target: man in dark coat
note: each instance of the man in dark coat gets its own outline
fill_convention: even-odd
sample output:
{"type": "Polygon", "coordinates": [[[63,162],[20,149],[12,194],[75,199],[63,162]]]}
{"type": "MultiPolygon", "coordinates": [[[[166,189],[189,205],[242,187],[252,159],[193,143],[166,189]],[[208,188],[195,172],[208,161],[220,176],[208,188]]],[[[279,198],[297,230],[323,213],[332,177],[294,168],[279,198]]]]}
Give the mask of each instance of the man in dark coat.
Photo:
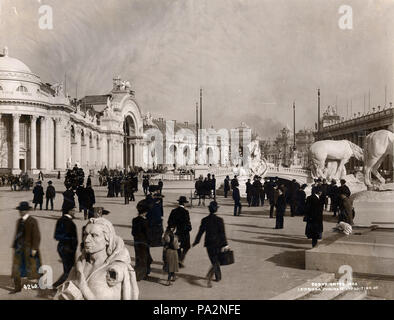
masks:
{"type": "Polygon", "coordinates": [[[123,189],[123,193],[125,204],[129,204],[130,198],[130,182],[129,184],[130,178],[126,177],[124,177],[124,179],[122,181],[123,189]]]}
{"type": "Polygon", "coordinates": [[[212,176],[211,183],[211,187],[213,196],[216,201],[216,179],[214,173],[212,176]]]}
{"type": "Polygon", "coordinates": [[[184,205],[188,202],[185,196],[180,196],[178,200],[179,206],[172,210],[168,219],[168,226],[173,227],[171,226],[176,226],[176,235],[178,236],[180,247],[178,250],[179,263],[180,267],[184,267],[184,263],[185,257],[187,253],[190,248],[190,232],[192,229],[189,212],[186,210],[184,205]]]}
{"type": "Polygon", "coordinates": [[[238,188],[239,184],[236,174],[233,179],[231,181],[231,189],[233,189],[236,185],[238,188]]]}
{"type": "Polygon", "coordinates": [[[193,244],[193,247],[199,243],[201,238],[205,231],[206,234],[205,237],[204,245],[207,249],[208,255],[212,265],[207,275],[207,286],[212,288],[211,280],[214,274],[217,282],[221,280],[221,272],[220,268],[219,255],[222,248],[227,246],[224,223],[222,218],[215,215],[216,211],[217,213],[218,206],[216,201],[212,201],[209,206],[209,210],[210,214],[206,217],[201,220],[201,224],[197,235],[193,244]]]}
{"type": "Polygon", "coordinates": [[[251,183],[251,181],[249,178],[246,183],[246,191],[248,207],[250,207],[252,203],[253,189],[254,188],[251,183]]]}
{"type": "Polygon", "coordinates": [[[44,193],[43,187],[41,185],[41,181],[37,181],[36,185],[33,190],[34,198],[33,196],[34,209],[34,211],[39,203],[40,206],[40,210],[42,210],[43,199],[44,193]]]}
{"type": "Polygon", "coordinates": [[[13,245],[14,253],[11,278],[13,278],[15,287],[11,293],[16,293],[22,291],[22,283],[21,278],[25,277],[36,280],[40,278],[39,269],[41,266],[41,262],[39,248],[41,237],[37,220],[29,215],[31,208],[28,202],[21,202],[17,209],[19,212],[21,218],[17,222],[13,245]]]}
{"type": "Polygon", "coordinates": [[[76,193],[78,200],[79,208],[79,212],[81,212],[85,209],[84,207],[85,189],[83,185],[78,185],[77,190],[76,188],[76,193]]]}
{"type": "Polygon", "coordinates": [[[234,201],[234,216],[240,215],[241,213],[242,206],[241,201],[240,192],[237,185],[236,187],[234,184],[233,192],[232,196],[234,201]]]}
{"type": "Polygon", "coordinates": [[[128,187],[129,197],[130,201],[135,201],[134,191],[135,192],[136,192],[138,188],[138,181],[136,176],[132,176],[128,183],[128,187]]]}
{"type": "Polygon", "coordinates": [[[229,176],[226,176],[225,180],[224,178],[224,197],[227,198],[228,193],[230,190],[230,180],[229,176]]]}
{"type": "Polygon", "coordinates": [[[91,186],[92,184],[91,180],[91,176],[89,175],[88,174],[87,183],[86,181],[86,186],[91,186]]]}
{"type": "Polygon", "coordinates": [[[260,193],[262,186],[261,182],[259,180],[258,176],[255,176],[254,179],[252,186],[252,206],[255,207],[259,206],[260,204],[260,193]]]}
{"type": "Polygon", "coordinates": [[[118,197],[121,192],[121,179],[118,175],[117,177],[115,177],[113,181],[114,181],[114,188],[115,196],[118,197]]]}
{"type": "Polygon", "coordinates": [[[72,186],[70,185],[66,185],[66,190],[67,191],[63,192],[63,199],[62,210],[69,207],[74,208],[75,206],[74,191],[73,193],[72,186]]]}
{"type": "Polygon", "coordinates": [[[299,185],[295,179],[294,179],[290,182],[287,195],[289,204],[290,204],[290,210],[291,216],[293,216],[295,215],[296,207],[296,199],[297,193],[299,189],[299,185]]]}
{"type": "Polygon", "coordinates": [[[338,189],[338,197],[340,194],[344,194],[347,196],[345,197],[350,197],[351,193],[351,192],[347,185],[346,186],[346,181],[345,179],[341,179],[340,182],[341,185],[338,189]]]}
{"type": "Polygon", "coordinates": [[[328,189],[329,185],[327,184],[327,180],[323,178],[321,186],[322,193],[322,197],[324,201],[324,210],[326,210],[327,212],[328,200],[328,189]]]}
{"type": "Polygon", "coordinates": [[[158,182],[158,187],[160,189],[158,189],[161,196],[163,187],[163,182],[160,178],[158,182]]]}
{"type": "Polygon", "coordinates": [[[333,215],[334,217],[337,215],[338,207],[339,194],[338,193],[338,187],[336,183],[336,180],[332,179],[331,182],[331,183],[328,188],[328,195],[330,199],[331,207],[331,211],[333,211],[333,215]]]}
{"type": "Polygon", "coordinates": [[[88,212],[90,212],[93,210],[93,206],[95,203],[95,195],[94,191],[91,186],[92,185],[88,185],[83,191],[82,199],[83,205],[84,217],[85,221],[88,217],[88,212]]]}
{"type": "Polygon", "coordinates": [[[48,181],[48,186],[46,190],[46,210],[48,210],[48,204],[50,201],[51,207],[52,212],[54,208],[53,202],[53,198],[54,199],[56,195],[56,191],[53,185],[52,186],[52,181],[48,181]]]}
{"type": "Polygon", "coordinates": [[[203,178],[201,175],[198,180],[195,183],[195,189],[199,199],[199,201],[198,205],[200,206],[202,202],[203,206],[205,206],[205,195],[203,182],[203,178]]]}
{"type": "Polygon", "coordinates": [[[56,224],[55,230],[54,237],[58,242],[57,250],[60,257],[62,261],[63,267],[63,274],[59,278],[53,285],[55,288],[59,286],[65,282],[70,272],[74,265],[75,261],[75,257],[78,245],[77,228],[73,221],[74,215],[73,208],[65,208],[61,210],[63,214],[61,218],[59,218],[56,224]]]}
{"type": "Polygon", "coordinates": [[[283,229],[284,225],[284,218],[286,207],[286,200],[284,190],[282,186],[277,189],[278,191],[278,197],[275,203],[276,211],[276,222],[275,229],[283,229]]]}
{"type": "Polygon", "coordinates": [[[108,185],[107,186],[108,190],[107,197],[114,197],[114,183],[113,178],[109,177],[108,178],[108,182],[107,180],[108,185]]]}
{"type": "Polygon", "coordinates": [[[305,206],[306,197],[305,188],[308,186],[305,184],[303,184],[297,192],[296,197],[296,209],[295,214],[299,216],[304,216],[305,206]]]}
{"type": "Polygon", "coordinates": [[[151,269],[151,264],[153,260],[150,253],[149,240],[149,229],[148,222],[146,217],[147,213],[150,208],[145,198],[144,200],[138,201],[137,208],[138,212],[138,216],[132,220],[132,234],[134,238],[135,262],[135,269],[137,281],[143,280],[147,278],[150,273],[151,269]]]}
{"type": "Polygon", "coordinates": [[[149,184],[149,179],[146,175],[143,179],[142,185],[144,194],[147,195],[149,188],[150,182],[149,184]]]}
{"type": "Polygon", "coordinates": [[[321,196],[322,192],[320,188],[315,188],[315,193],[308,197],[306,201],[305,216],[304,221],[307,221],[305,233],[308,239],[312,239],[312,247],[316,247],[318,240],[322,238],[323,228],[323,212],[324,200],[321,196]]]}
{"type": "Polygon", "coordinates": [[[163,201],[163,197],[158,190],[153,196],[151,209],[148,212],[146,217],[147,217],[149,228],[149,237],[150,243],[149,243],[151,247],[158,247],[162,246],[162,236],[164,231],[163,228],[163,201]]]}
{"type": "Polygon", "coordinates": [[[274,183],[271,179],[266,186],[266,190],[268,201],[269,199],[270,209],[270,218],[273,218],[274,209],[275,205],[274,196],[275,191],[274,188],[274,183]]]}

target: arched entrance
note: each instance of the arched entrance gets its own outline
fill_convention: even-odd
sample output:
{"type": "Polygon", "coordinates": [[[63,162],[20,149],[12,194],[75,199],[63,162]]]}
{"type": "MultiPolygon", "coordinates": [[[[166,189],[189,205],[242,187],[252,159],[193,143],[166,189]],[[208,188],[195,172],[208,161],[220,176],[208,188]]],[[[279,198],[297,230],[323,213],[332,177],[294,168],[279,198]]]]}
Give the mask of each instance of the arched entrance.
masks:
{"type": "Polygon", "coordinates": [[[169,160],[169,164],[171,164],[175,169],[177,165],[177,146],[175,145],[171,145],[171,147],[169,149],[169,156],[170,154],[169,160]]]}
{"type": "Polygon", "coordinates": [[[134,167],[135,165],[135,146],[132,139],[135,139],[136,131],[135,124],[133,118],[129,115],[125,117],[123,124],[124,141],[123,146],[123,165],[126,170],[129,166],[134,167]]]}
{"type": "Polygon", "coordinates": [[[188,165],[190,162],[190,158],[191,154],[189,146],[185,146],[183,150],[183,165],[188,165]]]}

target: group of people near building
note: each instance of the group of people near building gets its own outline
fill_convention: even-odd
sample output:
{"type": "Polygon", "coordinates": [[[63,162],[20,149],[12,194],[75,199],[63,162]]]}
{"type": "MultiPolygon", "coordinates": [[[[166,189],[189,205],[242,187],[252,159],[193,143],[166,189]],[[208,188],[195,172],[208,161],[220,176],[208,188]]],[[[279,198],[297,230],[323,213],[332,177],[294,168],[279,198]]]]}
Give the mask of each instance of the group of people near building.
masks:
{"type": "Polygon", "coordinates": [[[27,172],[24,172],[20,174],[4,174],[0,176],[0,186],[10,186],[12,192],[13,191],[21,191],[25,190],[29,191],[32,186],[33,186],[34,180],[30,177],[29,176],[27,172]]]}

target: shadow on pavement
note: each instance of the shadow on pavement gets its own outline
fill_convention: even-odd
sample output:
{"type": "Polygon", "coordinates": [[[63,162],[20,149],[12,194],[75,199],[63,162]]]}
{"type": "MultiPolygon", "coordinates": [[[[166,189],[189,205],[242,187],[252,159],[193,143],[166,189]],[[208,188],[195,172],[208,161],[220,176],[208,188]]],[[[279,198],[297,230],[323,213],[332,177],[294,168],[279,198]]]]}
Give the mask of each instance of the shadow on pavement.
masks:
{"type": "Polygon", "coordinates": [[[283,248],[294,249],[303,249],[305,250],[306,248],[298,246],[295,246],[287,244],[280,244],[268,242],[260,242],[248,240],[234,239],[228,239],[228,240],[237,242],[241,243],[257,245],[263,246],[267,246],[283,248]]]}
{"type": "MultiPolygon", "coordinates": [[[[114,227],[118,227],[131,229],[131,223],[130,225],[120,224],[113,224],[114,227]]],[[[126,241],[125,242],[126,244],[126,241]]]]}
{"type": "Polygon", "coordinates": [[[10,276],[11,275],[0,275],[0,289],[2,289],[6,290],[10,292],[14,289],[14,285],[12,280],[10,276]]]}
{"type": "Polygon", "coordinates": [[[241,227],[251,227],[256,228],[267,229],[271,230],[274,228],[272,227],[259,226],[253,225],[241,224],[237,224],[227,223],[224,225],[229,225],[241,227]]]}
{"type": "MultiPolygon", "coordinates": [[[[203,287],[207,287],[199,282],[199,280],[207,280],[205,279],[207,278],[198,276],[182,273],[177,272],[176,275],[177,278],[181,278],[186,280],[189,284],[196,286],[203,287]]],[[[151,271],[162,274],[167,276],[167,273],[163,272],[163,270],[161,269],[152,268],[151,271]]]]}
{"type": "Polygon", "coordinates": [[[308,244],[311,242],[305,237],[295,236],[283,234],[267,233],[261,232],[257,232],[242,230],[238,230],[236,231],[254,234],[258,234],[270,236],[275,236],[273,237],[267,237],[261,236],[257,238],[260,239],[272,241],[283,242],[285,241],[292,242],[299,244],[308,244]],[[282,238],[278,238],[279,235],[282,238]]]}
{"type": "Polygon", "coordinates": [[[278,266],[291,268],[300,269],[305,269],[305,250],[298,250],[296,251],[287,251],[277,254],[266,260],[267,261],[275,263],[278,266]]]}

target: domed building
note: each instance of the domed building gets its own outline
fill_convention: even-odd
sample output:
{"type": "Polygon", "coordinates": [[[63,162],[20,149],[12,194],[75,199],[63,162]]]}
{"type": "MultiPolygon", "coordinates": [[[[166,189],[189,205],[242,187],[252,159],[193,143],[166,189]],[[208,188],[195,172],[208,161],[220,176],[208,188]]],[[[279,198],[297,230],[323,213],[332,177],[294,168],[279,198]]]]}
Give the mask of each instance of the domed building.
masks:
{"type": "Polygon", "coordinates": [[[197,134],[196,125],[173,120],[153,119],[149,112],[144,116],[128,81],[123,81],[118,77],[113,78],[113,87],[109,94],[86,96],[79,100],[70,100],[64,91],[62,83],[54,84],[44,83],[28,66],[18,59],[9,56],[7,47],[0,56],[0,173],[9,173],[18,174],[22,172],[37,173],[54,173],[71,168],[76,164],[87,172],[103,169],[128,169],[132,167],[152,168],[163,165],[169,168],[202,165],[227,166],[238,159],[238,153],[243,151],[237,145],[250,128],[243,124],[238,128],[230,130],[224,129],[216,130],[212,127],[204,129],[197,134]]]}
{"type": "Polygon", "coordinates": [[[78,101],[71,102],[65,95],[62,84],[51,85],[42,82],[39,76],[35,74],[21,61],[8,55],[8,50],[6,47],[0,57],[0,172],[6,172],[19,173],[25,171],[35,173],[41,170],[45,173],[51,172],[62,171],[77,164],[87,170],[97,170],[105,167],[110,168],[126,168],[130,166],[143,166],[143,124],[141,112],[129,83],[118,78],[114,79],[113,89],[109,94],[96,96],[88,96],[78,101]]]}

